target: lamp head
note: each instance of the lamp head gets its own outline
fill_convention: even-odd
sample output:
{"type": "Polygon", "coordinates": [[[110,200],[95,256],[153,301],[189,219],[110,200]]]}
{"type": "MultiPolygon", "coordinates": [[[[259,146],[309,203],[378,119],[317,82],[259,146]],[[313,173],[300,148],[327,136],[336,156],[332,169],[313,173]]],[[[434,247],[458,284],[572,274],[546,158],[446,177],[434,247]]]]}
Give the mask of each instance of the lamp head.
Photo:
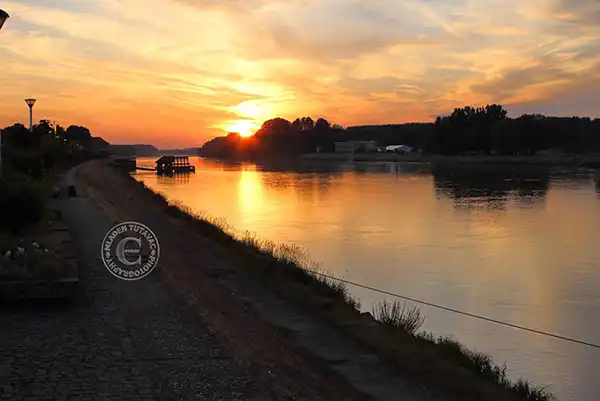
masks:
{"type": "Polygon", "coordinates": [[[36,100],[37,99],[29,98],[27,99],[25,99],[25,101],[30,108],[35,104],[36,100]]]}
{"type": "Polygon", "coordinates": [[[5,22],[9,17],[8,12],[7,14],[4,10],[0,9],[0,29],[1,29],[5,22]]]}

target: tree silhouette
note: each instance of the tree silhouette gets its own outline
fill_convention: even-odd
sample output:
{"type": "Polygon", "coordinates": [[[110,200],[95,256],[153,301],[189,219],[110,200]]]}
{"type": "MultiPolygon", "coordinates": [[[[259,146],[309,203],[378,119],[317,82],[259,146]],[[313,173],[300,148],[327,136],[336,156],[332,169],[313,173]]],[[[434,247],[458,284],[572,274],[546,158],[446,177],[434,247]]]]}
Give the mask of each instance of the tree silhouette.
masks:
{"type": "Polygon", "coordinates": [[[319,118],[315,124],[314,129],[316,131],[320,133],[328,132],[331,127],[330,123],[325,119],[323,118],[319,118]]]}
{"type": "Polygon", "coordinates": [[[495,124],[507,118],[507,111],[500,105],[494,104],[476,108],[469,106],[454,109],[450,116],[444,117],[437,117],[435,124],[435,134],[434,143],[430,144],[430,150],[441,153],[450,154],[455,154],[467,152],[472,152],[488,154],[492,151],[492,129],[495,124]]]}
{"type": "Polygon", "coordinates": [[[302,118],[297,118],[292,124],[292,128],[297,131],[309,131],[314,129],[314,122],[312,118],[310,117],[300,117],[302,118]]]}
{"type": "Polygon", "coordinates": [[[82,126],[72,125],[66,129],[66,133],[65,138],[68,142],[76,142],[82,145],[87,144],[91,138],[91,134],[88,128],[82,126]]]}

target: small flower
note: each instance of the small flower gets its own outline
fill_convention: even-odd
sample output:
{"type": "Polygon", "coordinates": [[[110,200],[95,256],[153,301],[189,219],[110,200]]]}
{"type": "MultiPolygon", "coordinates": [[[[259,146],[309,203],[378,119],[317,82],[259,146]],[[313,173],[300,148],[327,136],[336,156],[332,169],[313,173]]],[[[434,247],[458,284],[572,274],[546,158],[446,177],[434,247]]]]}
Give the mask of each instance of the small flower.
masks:
{"type": "Polygon", "coordinates": [[[48,249],[44,249],[44,252],[47,253],[48,251],[48,249]]]}
{"type": "Polygon", "coordinates": [[[38,249],[40,246],[37,242],[33,242],[32,245],[34,248],[38,249]]]}
{"type": "Polygon", "coordinates": [[[25,252],[25,248],[19,247],[17,247],[17,254],[20,255],[24,253],[25,252]]]}
{"type": "Polygon", "coordinates": [[[8,259],[12,256],[12,253],[9,249],[4,255],[5,258],[8,259]]]}

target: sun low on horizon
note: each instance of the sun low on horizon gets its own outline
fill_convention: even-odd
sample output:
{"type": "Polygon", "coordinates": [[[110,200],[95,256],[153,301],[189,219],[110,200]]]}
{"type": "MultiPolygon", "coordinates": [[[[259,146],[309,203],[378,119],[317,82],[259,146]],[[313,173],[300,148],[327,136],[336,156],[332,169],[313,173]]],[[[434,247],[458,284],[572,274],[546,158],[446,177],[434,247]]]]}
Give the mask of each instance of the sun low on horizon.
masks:
{"type": "Polygon", "coordinates": [[[337,0],[271,0],[225,1],[153,0],[151,5],[142,0],[55,1],[5,0],[0,6],[11,15],[0,31],[0,59],[2,63],[0,109],[0,126],[29,121],[24,98],[35,97],[34,120],[47,119],[63,125],[80,124],[113,143],[151,143],[164,148],[198,146],[212,138],[236,131],[245,137],[252,136],[266,119],[281,117],[291,120],[305,116],[321,116],[345,126],[431,121],[458,106],[502,103],[513,117],[525,113],[600,117],[600,29],[595,18],[600,12],[600,3],[594,0],[525,0],[508,8],[501,0],[443,2],[439,0],[385,0],[378,2],[352,2],[337,0]]]}
{"type": "Polygon", "coordinates": [[[240,120],[229,123],[226,127],[227,133],[238,133],[242,137],[247,138],[253,136],[258,129],[254,121],[244,120],[240,120]]]}

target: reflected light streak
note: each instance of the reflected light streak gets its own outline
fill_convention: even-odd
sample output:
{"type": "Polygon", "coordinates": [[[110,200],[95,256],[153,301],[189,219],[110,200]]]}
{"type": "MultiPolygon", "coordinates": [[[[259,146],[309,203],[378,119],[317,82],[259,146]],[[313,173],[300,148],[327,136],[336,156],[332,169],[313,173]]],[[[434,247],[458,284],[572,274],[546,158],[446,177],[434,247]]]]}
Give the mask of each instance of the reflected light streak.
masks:
{"type": "Polygon", "coordinates": [[[257,172],[253,171],[241,170],[238,186],[238,203],[240,207],[241,217],[242,220],[245,224],[251,221],[258,220],[265,210],[265,206],[263,200],[263,189],[261,180],[257,172]]]}

